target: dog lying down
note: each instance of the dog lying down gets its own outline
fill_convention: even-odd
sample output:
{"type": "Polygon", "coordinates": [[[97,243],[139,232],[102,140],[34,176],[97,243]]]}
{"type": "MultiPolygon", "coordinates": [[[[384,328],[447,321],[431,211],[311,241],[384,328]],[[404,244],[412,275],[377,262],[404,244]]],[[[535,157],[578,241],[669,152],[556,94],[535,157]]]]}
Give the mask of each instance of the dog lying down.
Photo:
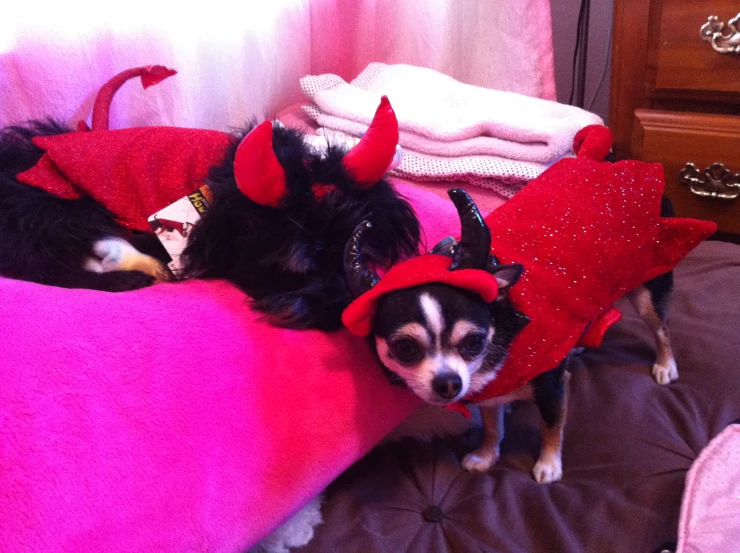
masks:
{"type": "Polygon", "coordinates": [[[154,127],[108,130],[108,112],[114,92],[127,80],[139,75],[146,87],[175,73],[159,65],[123,71],[102,87],[93,112],[91,132],[82,121],[77,132],[48,120],[0,130],[0,275],[55,286],[119,292],[140,288],[169,277],[164,264],[170,259],[156,235],[167,237],[169,229],[149,224],[149,216],[207,185],[211,206],[187,232],[188,244],[183,254],[182,278],[223,279],[233,282],[251,298],[253,307],[274,325],[291,328],[335,330],[341,327],[341,313],[352,299],[343,276],[342,251],[356,225],[369,218],[378,230],[367,245],[370,258],[384,266],[417,252],[420,239],[419,223],[412,209],[384,177],[397,154],[398,122],[388,99],[383,97],[368,130],[357,145],[327,144],[320,150],[299,132],[268,120],[233,134],[197,129],[154,127]]]}
{"type": "MultiPolygon", "coordinates": [[[[369,130],[354,149],[331,147],[318,154],[299,133],[267,122],[236,135],[199,130],[154,128],[107,131],[107,117],[94,116],[92,132],[70,130],[49,122],[5,129],[0,136],[0,275],[49,285],[123,291],[146,286],[162,276],[162,251],[145,217],[205,183],[213,189],[213,204],[198,224],[188,230],[190,244],[184,253],[187,277],[226,279],[240,286],[273,324],[295,328],[335,329],[352,297],[371,292],[378,279],[368,265],[388,267],[417,251],[420,233],[414,211],[383,177],[395,154],[398,126],[388,101],[383,100],[369,130]],[[153,170],[149,161],[162,158],[159,168],[178,169],[179,187],[162,194],[124,187],[131,174],[160,177],[172,175],[153,170]],[[160,205],[131,202],[133,192],[160,205]],[[115,160],[132,162],[133,172],[121,171],[115,160]],[[133,156],[143,146],[151,147],[152,156],[133,156]],[[87,185],[103,182],[102,192],[87,185]]],[[[542,483],[561,478],[560,450],[567,403],[567,378],[562,359],[520,384],[506,370],[524,357],[517,349],[518,338],[538,329],[541,321],[521,306],[519,291],[531,287],[532,266],[494,242],[491,256],[490,218],[485,224],[467,195],[459,191],[451,194],[461,215],[463,230],[460,242],[447,238],[434,249],[435,257],[446,259],[450,274],[470,270],[486,273],[481,294],[429,281],[412,289],[392,291],[374,306],[372,325],[355,333],[373,334],[372,344],[393,382],[407,386],[428,403],[450,406],[470,397],[483,408],[487,439],[463,461],[470,470],[487,470],[498,456],[500,405],[513,399],[534,398],[543,415],[543,447],[534,475],[542,483]],[[497,386],[495,398],[477,399],[491,385],[497,386]]],[[[635,279],[626,279],[638,308],[656,333],[658,356],[652,373],[662,384],[678,377],[664,320],[671,281],[670,270],[686,252],[665,248],[663,264],[646,264],[635,279]]],[[[497,211],[494,238],[504,234],[510,222],[497,211]]],[[[582,332],[561,344],[571,349],[582,332]]],[[[102,96],[109,101],[120,80],[102,96]]],[[[532,184],[506,205],[514,206],[532,184]]],[[[310,514],[301,519],[312,524],[318,519],[310,514]]],[[[597,321],[604,303],[588,322],[597,321]]],[[[635,255],[637,268],[646,262],[635,255]]]]}

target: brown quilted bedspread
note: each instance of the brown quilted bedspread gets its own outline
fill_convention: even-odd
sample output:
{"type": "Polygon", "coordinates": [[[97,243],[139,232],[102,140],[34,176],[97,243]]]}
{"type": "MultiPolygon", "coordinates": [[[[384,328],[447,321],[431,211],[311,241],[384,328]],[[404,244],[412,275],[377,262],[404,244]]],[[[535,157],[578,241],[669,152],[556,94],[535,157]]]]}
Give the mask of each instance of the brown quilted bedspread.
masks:
{"type": "Polygon", "coordinates": [[[459,466],[466,442],[423,444],[408,442],[378,448],[344,474],[331,486],[323,512],[325,523],[317,529],[316,537],[301,553],[445,553],[651,553],[666,542],[675,541],[685,474],[702,448],[729,423],[740,417],[740,247],[725,242],[706,242],[676,269],[676,288],[669,322],[681,379],[667,387],[657,385],[649,375],[654,349],[651,335],[626,301],[619,302],[625,318],[609,331],[602,347],[579,356],[573,363],[569,417],[564,440],[564,480],[553,485],[537,485],[530,475],[539,448],[538,415],[533,404],[516,404],[507,418],[501,461],[487,474],[468,474],[459,466]]]}

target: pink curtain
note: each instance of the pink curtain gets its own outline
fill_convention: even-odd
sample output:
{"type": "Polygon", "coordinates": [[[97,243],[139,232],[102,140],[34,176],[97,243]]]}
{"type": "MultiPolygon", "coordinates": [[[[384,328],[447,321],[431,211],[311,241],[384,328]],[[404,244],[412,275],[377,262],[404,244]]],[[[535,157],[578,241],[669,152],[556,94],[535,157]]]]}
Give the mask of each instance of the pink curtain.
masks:
{"type": "Polygon", "coordinates": [[[0,126],[49,115],[71,123],[89,116],[95,92],[108,78],[124,68],[157,63],[178,69],[178,75],[144,92],[139,85],[128,84],[116,98],[112,109],[111,128],[144,125],[174,125],[224,130],[242,125],[248,118],[272,115],[285,105],[303,100],[297,81],[304,75],[331,72],[350,80],[372,61],[409,63],[439,70],[465,82],[551,99],[555,99],[549,0],[272,0],[265,2],[211,0],[197,4],[198,9],[172,8],[173,3],[150,0],[130,0],[111,9],[96,0],[41,1],[32,3],[14,2],[4,8],[0,23],[0,126]]]}
{"type": "Polygon", "coordinates": [[[554,70],[550,8],[549,0],[325,0],[310,2],[311,21],[312,73],[336,73],[348,81],[356,77],[370,62],[405,63],[435,69],[465,83],[555,100],[554,70]]]}

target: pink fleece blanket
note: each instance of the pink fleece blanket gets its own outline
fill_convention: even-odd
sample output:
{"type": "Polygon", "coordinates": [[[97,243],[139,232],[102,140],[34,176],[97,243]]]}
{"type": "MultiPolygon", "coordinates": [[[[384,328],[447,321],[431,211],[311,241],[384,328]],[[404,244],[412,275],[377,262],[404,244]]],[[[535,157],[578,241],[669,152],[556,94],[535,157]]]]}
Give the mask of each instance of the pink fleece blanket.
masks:
{"type": "MultiPolygon", "coordinates": [[[[229,283],[217,281],[159,285],[134,292],[116,294],[48,287],[0,278],[0,334],[2,338],[0,400],[0,552],[5,553],[103,552],[109,553],[240,552],[259,541],[380,440],[418,404],[410,393],[389,386],[363,341],[343,332],[290,331],[267,326],[249,309],[244,295],[229,283]]],[[[430,243],[459,230],[451,204],[429,193],[402,187],[419,213],[430,243]]]]}
{"type": "Polygon", "coordinates": [[[711,441],[702,451],[687,475],[678,531],[679,541],[676,553],[728,553],[740,550],[740,424],[731,424],[711,441]]]}

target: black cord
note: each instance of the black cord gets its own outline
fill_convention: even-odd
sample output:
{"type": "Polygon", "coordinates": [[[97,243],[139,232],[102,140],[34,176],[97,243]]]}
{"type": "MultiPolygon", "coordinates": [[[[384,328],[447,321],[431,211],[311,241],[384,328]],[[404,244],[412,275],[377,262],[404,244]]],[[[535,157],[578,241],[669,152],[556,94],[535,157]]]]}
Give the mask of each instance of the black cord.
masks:
{"type": "Polygon", "coordinates": [[[585,92],[587,76],[588,39],[590,19],[590,0],[584,0],[583,4],[585,7],[583,20],[583,24],[581,30],[581,49],[579,62],[578,81],[578,88],[576,89],[575,102],[578,107],[585,108],[585,92]]]}
{"type": "Polygon", "coordinates": [[[606,43],[607,54],[603,69],[598,83],[590,101],[585,105],[585,109],[591,111],[598,97],[598,94],[605,80],[606,75],[610,67],[611,59],[611,54],[613,34],[613,27],[610,27],[606,43]]]}
{"type": "MultiPolygon", "coordinates": [[[[576,72],[579,65],[579,61],[584,61],[585,53],[581,51],[584,41],[584,30],[587,33],[588,26],[586,21],[587,5],[588,0],[581,0],[577,25],[576,36],[576,42],[574,50],[572,66],[571,93],[569,97],[568,104],[573,105],[574,96],[576,89],[576,83],[580,72],[576,72]]],[[[585,39],[587,42],[587,35],[585,39]]]]}

